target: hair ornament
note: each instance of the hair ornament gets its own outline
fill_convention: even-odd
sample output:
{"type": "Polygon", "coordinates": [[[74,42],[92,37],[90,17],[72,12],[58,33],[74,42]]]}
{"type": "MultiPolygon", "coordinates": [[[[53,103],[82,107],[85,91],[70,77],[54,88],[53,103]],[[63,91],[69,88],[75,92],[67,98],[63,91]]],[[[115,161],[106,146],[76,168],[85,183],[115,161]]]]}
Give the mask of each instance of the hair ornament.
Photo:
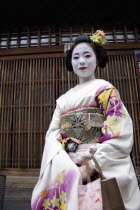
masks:
{"type": "Polygon", "coordinates": [[[107,39],[105,37],[106,35],[103,30],[96,30],[96,31],[92,36],[91,34],[90,38],[95,44],[104,45],[107,43],[107,39]]]}

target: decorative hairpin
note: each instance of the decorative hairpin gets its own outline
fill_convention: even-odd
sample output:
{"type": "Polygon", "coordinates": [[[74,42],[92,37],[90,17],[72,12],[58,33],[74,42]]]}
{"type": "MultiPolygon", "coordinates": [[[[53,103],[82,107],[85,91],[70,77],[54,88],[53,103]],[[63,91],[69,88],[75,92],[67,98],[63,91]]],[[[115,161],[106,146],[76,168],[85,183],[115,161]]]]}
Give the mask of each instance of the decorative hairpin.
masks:
{"type": "Polygon", "coordinates": [[[100,30],[96,30],[96,31],[92,36],[91,34],[90,39],[95,43],[101,45],[105,45],[107,43],[107,39],[105,37],[106,33],[105,35],[104,31],[100,30]]]}

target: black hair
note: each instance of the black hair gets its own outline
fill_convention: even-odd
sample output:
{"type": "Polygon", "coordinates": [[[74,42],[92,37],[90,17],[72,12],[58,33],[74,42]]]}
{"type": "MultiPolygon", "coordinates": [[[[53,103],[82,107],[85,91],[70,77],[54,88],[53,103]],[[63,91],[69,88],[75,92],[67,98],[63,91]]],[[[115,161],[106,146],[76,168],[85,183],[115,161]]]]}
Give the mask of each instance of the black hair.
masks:
{"type": "Polygon", "coordinates": [[[84,42],[89,44],[92,48],[95,53],[97,60],[97,65],[102,68],[104,68],[108,60],[108,57],[105,49],[100,45],[95,43],[91,40],[89,36],[85,35],[80,35],[75,39],[74,43],[71,48],[67,53],[66,60],[66,66],[68,71],[73,71],[72,62],[71,64],[72,58],[72,53],[77,44],[84,42]]]}

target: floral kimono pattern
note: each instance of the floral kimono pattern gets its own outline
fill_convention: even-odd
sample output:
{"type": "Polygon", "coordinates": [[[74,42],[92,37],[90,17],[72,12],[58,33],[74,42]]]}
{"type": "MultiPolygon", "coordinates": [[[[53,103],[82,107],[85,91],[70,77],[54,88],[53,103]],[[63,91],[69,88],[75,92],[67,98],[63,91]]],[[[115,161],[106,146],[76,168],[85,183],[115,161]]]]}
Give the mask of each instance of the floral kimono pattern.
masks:
{"type": "Polygon", "coordinates": [[[124,110],[122,101],[121,101],[119,93],[116,88],[109,88],[106,86],[101,88],[97,91],[97,93],[96,100],[98,105],[103,112],[105,117],[104,120],[104,125],[102,128],[102,133],[103,133],[102,137],[98,139],[98,143],[99,141],[100,143],[110,139],[119,137],[122,124],[122,118],[126,118],[125,110],[124,110]]]}
{"type": "Polygon", "coordinates": [[[32,207],[35,210],[43,209],[44,210],[53,210],[51,209],[60,210],[66,210],[67,208],[67,203],[69,199],[69,196],[73,182],[73,181],[75,178],[75,172],[71,170],[67,171],[64,170],[55,177],[54,176],[54,180],[50,185],[50,186],[41,191],[40,194],[36,200],[36,201],[32,207]]]}
{"type": "MultiPolygon", "coordinates": [[[[60,117],[62,113],[66,113],[70,110],[77,109],[81,107],[89,107],[91,106],[100,107],[104,115],[103,125],[101,129],[102,134],[93,145],[96,149],[94,155],[100,166],[105,177],[110,178],[115,177],[117,180],[126,210],[140,210],[140,193],[136,176],[130,156],[130,153],[132,149],[133,141],[133,129],[131,117],[120,98],[118,90],[110,83],[101,79],[95,79],[76,86],[57,99],[56,106],[50,125],[45,137],[45,143],[39,179],[33,191],[31,203],[32,210],[48,210],[52,209],[57,210],[79,210],[78,203],[78,185],[82,185],[82,180],[81,175],[77,166],[71,159],[60,142],[57,140],[60,136],[61,132],[60,125],[60,117]]],[[[92,166],[95,167],[94,161],[92,166]]]]}

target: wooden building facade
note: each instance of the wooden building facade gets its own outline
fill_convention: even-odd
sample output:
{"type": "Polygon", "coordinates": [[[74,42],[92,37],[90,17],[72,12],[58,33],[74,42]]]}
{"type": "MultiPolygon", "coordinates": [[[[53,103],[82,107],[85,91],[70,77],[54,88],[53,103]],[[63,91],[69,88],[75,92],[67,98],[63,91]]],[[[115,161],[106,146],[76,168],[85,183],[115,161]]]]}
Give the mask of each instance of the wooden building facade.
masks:
{"type": "Polygon", "coordinates": [[[36,170],[39,171],[44,145],[45,135],[51,120],[55,105],[56,99],[70,88],[75,86],[77,82],[77,78],[73,72],[68,72],[65,63],[66,51],[70,45],[79,34],[86,34],[90,35],[100,28],[105,31],[108,43],[105,47],[109,57],[109,61],[104,69],[97,68],[96,73],[96,77],[110,81],[120,92],[121,98],[133,120],[134,131],[133,160],[139,175],[140,173],[140,98],[139,94],[140,76],[140,67],[138,57],[140,46],[140,25],[128,25],[108,27],[89,25],[85,25],[71,25],[57,26],[25,27],[21,29],[15,29],[8,31],[0,30],[0,166],[2,174],[13,173],[10,171],[21,172],[27,171],[32,173],[36,170]]]}

